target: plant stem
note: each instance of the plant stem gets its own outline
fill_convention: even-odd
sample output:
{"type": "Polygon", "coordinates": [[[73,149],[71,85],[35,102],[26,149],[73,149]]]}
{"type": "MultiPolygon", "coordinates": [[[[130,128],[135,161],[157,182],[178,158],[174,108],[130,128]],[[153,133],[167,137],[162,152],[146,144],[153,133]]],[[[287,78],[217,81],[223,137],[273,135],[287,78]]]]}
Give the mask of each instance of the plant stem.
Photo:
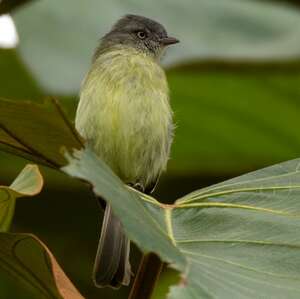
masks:
{"type": "Polygon", "coordinates": [[[138,271],[135,278],[134,282],[129,295],[128,299],[150,299],[163,267],[163,263],[157,255],[153,253],[144,254],[141,260],[138,271]]]}

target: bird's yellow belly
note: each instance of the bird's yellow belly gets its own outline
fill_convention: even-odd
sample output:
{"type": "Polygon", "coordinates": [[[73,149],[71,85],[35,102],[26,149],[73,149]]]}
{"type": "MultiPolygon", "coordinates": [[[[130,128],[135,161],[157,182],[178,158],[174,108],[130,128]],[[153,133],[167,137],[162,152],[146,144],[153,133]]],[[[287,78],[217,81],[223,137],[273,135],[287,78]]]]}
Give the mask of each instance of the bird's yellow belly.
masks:
{"type": "Polygon", "coordinates": [[[170,138],[169,133],[171,124],[166,107],[153,98],[143,99],[137,99],[136,97],[134,101],[128,101],[123,99],[101,111],[94,122],[96,127],[92,138],[96,153],[115,171],[125,182],[147,184],[154,180],[165,167],[168,159],[170,138]]]}
{"type": "Polygon", "coordinates": [[[113,64],[116,69],[110,66],[106,69],[103,63],[89,73],[84,83],[76,117],[76,127],[79,131],[92,145],[95,151],[114,171],[125,183],[140,183],[145,187],[153,181],[166,166],[169,155],[170,146],[172,139],[172,114],[169,104],[167,83],[162,69],[153,61],[135,54],[134,56],[125,57],[118,55],[113,64]]]}

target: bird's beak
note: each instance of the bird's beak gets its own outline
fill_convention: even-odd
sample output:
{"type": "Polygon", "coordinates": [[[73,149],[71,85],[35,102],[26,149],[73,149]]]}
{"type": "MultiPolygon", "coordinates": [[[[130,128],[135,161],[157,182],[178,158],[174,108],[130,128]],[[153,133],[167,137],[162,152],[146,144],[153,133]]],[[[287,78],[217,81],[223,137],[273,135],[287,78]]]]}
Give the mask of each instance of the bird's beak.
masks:
{"type": "Polygon", "coordinates": [[[179,40],[173,37],[165,37],[163,38],[162,38],[159,40],[162,45],[166,46],[174,44],[179,43],[179,40]]]}

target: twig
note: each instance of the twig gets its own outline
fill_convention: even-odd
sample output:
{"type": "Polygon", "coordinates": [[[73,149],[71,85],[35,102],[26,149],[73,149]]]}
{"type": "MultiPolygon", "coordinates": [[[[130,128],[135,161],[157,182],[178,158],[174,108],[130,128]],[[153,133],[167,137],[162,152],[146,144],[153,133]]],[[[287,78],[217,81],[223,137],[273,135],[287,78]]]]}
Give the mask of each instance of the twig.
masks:
{"type": "Polygon", "coordinates": [[[163,264],[159,257],[154,253],[144,254],[139,266],[138,272],[136,276],[128,298],[129,299],[150,299],[163,267],[163,264]]]}

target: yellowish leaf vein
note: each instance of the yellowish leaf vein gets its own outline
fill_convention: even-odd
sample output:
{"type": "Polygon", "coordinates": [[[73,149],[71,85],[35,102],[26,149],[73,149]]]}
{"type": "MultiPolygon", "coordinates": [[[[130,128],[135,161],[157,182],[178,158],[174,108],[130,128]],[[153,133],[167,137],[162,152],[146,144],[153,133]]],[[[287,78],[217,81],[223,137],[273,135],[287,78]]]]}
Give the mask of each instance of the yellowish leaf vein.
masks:
{"type": "Polygon", "coordinates": [[[167,233],[172,242],[172,244],[176,246],[176,242],[174,237],[172,223],[172,217],[171,212],[172,214],[172,209],[170,208],[165,208],[165,220],[167,231],[167,233]]]}

